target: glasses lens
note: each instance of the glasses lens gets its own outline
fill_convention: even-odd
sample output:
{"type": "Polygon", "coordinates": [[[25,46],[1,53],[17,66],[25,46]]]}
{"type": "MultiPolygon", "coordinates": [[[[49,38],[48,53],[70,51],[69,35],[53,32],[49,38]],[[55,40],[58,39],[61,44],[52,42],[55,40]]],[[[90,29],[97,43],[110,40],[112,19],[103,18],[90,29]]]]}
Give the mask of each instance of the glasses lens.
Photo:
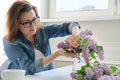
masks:
{"type": "Polygon", "coordinates": [[[34,20],[33,18],[32,24],[34,24],[34,25],[38,22],[36,17],[34,20]]]}
{"type": "Polygon", "coordinates": [[[25,28],[30,27],[32,26],[30,25],[35,25],[39,22],[39,18],[37,18],[39,17],[35,18],[31,21],[27,21],[19,24],[25,25],[24,26],[25,28]]]}
{"type": "Polygon", "coordinates": [[[29,27],[30,25],[30,21],[28,21],[21,24],[25,27],[29,27]]]}
{"type": "Polygon", "coordinates": [[[38,23],[39,22],[39,18],[36,18],[35,22],[38,23]]]}

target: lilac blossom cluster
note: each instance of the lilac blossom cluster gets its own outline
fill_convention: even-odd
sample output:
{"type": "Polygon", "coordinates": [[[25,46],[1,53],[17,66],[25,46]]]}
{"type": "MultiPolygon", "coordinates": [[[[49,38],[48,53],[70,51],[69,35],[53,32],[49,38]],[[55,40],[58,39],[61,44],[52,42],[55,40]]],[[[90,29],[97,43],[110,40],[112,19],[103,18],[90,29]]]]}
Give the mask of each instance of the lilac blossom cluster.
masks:
{"type": "Polygon", "coordinates": [[[96,60],[96,54],[97,56],[100,60],[103,60],[104,58],[104,52],[103,47],[98,45],[96,41],[93,39],[92,38],[93,33],[92,32],[91,30],[86,29],[86,30],[81,32],[80,34],[76,36],[72,36],[72,35],[68,37],[65,41],[62,42],[57,45],[58,48],[63,48],[64,49],[70,53],[76,54],[77,53],[83,57],[86,63],[87,63],[93,59],[96,60]]]}
{"type": "Polygon", "coordinates": [[[114,66],[109,66],[105,64],[98,65],[95,63],[90,67],[86,67],[85,71],[85,75],[79,74],[79,71],[78,73],[72,72],[71,71],[70,76],[73,78],[71,79],[82,80],[120,80],[120,70],[119,70],[114,66]]]}
{"type": "Polygon", "coordinates": [[[109,66],[105,64],[100,63],[97,59],[102,60],[104,59],[104,52],[103,47],[97,44],[97,43],[92,37],[93,34],[91,30],[86,29],[86,30],[81,32],[80,34],[76,36],[72,36],[72,35],[68,37],[67,38],[67,39],[57,45],[58,48],[62,48],[68,52],[72,54],[79,55],[79,58],[83,58],[83,60],[87,63],[81,67],[80,68],[79,70],[76,70],[76,72],[71,72],[70,74],[72,78],[72,79],[81,80],[120,80],[120,70],[118,70],[118,68],[114,66],[109,66]],[[93,61],[92,63],[90,62],[93,61]]]}

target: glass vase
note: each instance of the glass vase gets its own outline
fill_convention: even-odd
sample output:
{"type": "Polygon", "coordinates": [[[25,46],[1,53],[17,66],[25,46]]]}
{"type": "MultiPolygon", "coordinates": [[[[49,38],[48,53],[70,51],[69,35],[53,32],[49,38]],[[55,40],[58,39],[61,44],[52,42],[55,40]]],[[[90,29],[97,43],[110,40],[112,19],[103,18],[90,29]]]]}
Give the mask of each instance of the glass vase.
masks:
{"type": "Polygon", "coordinates": [[[80,55],[77,55],[74,59],[73,63],[73,67],[72,68],[73,72],[77,72],[75,71],[80,70],[83,65],[85,65],[85,62],[83,58],[80,58],[80,55]]]}

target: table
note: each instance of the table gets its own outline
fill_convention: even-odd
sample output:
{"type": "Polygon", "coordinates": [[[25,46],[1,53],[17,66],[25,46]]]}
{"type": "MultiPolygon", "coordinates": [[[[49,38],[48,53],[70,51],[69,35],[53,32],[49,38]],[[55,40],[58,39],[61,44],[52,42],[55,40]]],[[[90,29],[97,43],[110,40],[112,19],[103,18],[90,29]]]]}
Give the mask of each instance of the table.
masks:
{"type": "Polygon", "coordinates": [[[57,68],[50,70],[37,73],[34,75],[27,75],[25,78],[25,80],[71,80],[70,74],[72,71],[72,66],[64,66],[66,67],[57,68]]]}

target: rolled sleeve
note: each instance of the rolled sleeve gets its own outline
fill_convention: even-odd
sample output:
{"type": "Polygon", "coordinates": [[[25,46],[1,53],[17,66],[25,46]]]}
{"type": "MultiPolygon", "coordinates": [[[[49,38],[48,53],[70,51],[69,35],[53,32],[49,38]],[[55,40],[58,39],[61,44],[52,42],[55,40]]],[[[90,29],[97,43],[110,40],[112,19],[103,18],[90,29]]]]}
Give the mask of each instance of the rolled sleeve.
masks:
{"type": "Polygon", "coordinates": [[[78,22],[72,22],[69,26],[69,32],[72,33],[72,28],[76,26],[80,29],[80,26],[78,22]]]}

